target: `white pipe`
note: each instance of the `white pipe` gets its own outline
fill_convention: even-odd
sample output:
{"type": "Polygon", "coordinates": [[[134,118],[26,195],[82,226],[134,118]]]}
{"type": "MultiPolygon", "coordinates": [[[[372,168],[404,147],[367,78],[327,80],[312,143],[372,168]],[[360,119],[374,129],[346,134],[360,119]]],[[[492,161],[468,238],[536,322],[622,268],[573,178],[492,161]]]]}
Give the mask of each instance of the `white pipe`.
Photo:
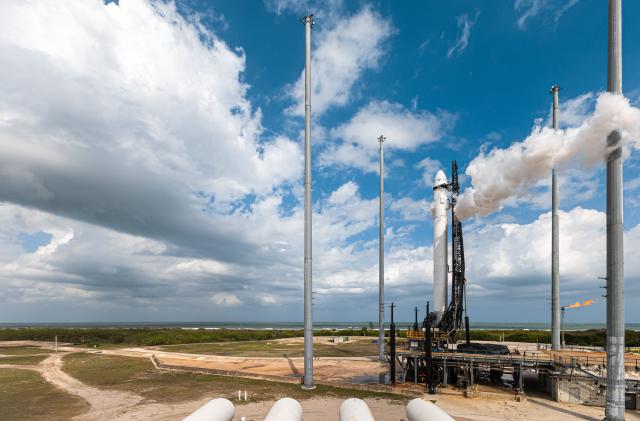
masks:
{"type": "Polygon", "coordinates": [[[407,405],[406,413],[409,421],[455,421],[454,419],[441,409],[431,402],[425,401],[419,398],[416,398],[407,405]]]}
{"type": "Polygon", "coordinates": [[[340,421],[375,421],[375,420],[367,404],[363,400],[355,398],[350,398],[343,402],[340,408],[340,421]]]}
{"type": "Polygon", "coordinates": [[[442,316],[446,310],[448,294],[448,266],[447,249],[448,239],[447,235],[448,215],[447,211],[449,207],[448,198],[447,179],[443,171],[441,170],[436,173],[434,184],[434,200],[432,208],[433,216],[433,226],[434,230],[433,239],[433,292],[432,311],[436,313],[435,326],[439,323],[442,316]]]}
{"type": "Polygon", "coordinates": [[[279,400],[272,406],[264,421],[300,421],[302,418],[302,408],[299,402],[294,399],[286,397],[279,400]]]}
{"type": "Polygon", "coordinates": [[[233,404],[229,400],[222,398],[218,398],[209,401],[193,413],[182,420],[185,421],[232,421],[235,414],[235,409],[233,404]]]}

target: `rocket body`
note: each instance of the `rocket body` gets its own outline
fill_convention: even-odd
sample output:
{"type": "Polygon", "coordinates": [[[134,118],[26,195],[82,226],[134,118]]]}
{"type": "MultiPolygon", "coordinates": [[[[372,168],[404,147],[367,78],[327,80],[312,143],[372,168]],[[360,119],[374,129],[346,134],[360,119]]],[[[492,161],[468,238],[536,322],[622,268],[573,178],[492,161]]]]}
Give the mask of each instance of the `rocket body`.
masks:
{"type": "Polygon", "coordinates": [[[434,189],[434,199],[432,208],[434,233],[433,235],[433,311],[436,317],[434,323],[437,326],[446,310],[448,299],[448,213],[449,206],[448,197],[447,180],[446,176],[441,169],[435,176],[433,191],[434,189]]]}

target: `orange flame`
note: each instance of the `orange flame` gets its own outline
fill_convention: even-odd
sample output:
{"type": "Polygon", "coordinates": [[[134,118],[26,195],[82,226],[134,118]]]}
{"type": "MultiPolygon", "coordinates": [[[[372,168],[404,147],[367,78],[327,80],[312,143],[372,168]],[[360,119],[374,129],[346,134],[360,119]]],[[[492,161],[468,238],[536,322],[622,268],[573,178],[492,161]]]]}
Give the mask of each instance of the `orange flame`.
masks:
{"type": "Polygon", "coordinates": [[[581,303],[578,301],[573,304],[564,307],[567,309],[571,309],[574,308],[590,306],[594,304],[596,300],[590,299],[581,303]]]}

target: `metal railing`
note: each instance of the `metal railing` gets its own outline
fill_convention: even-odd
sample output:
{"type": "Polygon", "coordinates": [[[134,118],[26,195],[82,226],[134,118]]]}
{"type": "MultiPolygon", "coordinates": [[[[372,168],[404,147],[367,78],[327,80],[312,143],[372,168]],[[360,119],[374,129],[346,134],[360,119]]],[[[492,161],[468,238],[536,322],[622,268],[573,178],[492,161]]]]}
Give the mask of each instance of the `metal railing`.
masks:
{"type": "MultiPolygon", "coordinates": [[[[520,354],[500,355],[485,353],[461,353],[457,352],[449,353],[433,352],[433,358],[439,360],[445,358],[449,361],[453,361],[468,362],[473,361],[477,363],[490,363],[504,365],[523,364],[528,366],[532,366],[558,364],[568,366],[573,366],[577,365],[606,367],[606,356],[586,355],[561,355],[542,352],[529,351],[525,351],[520,354]]],[[[628,354],[625,357],[625,366],[640,371],[640,356],[636,357],[628,354]]],[[[412,355],[416,353],[399,352],[398,354],[412,355]]]]}

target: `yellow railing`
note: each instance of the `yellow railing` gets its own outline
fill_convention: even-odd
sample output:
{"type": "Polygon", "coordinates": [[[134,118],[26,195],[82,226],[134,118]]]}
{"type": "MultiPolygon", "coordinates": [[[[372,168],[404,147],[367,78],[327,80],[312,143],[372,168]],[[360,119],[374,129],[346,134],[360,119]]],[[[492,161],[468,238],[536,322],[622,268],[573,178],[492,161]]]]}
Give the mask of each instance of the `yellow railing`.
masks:
{"type": "MultiPolygon", "coordinates": [[[[424,340],[425,336],[425,332],[420,330],[419,331],[409,330],[408,330],[406,334],[406,338],[409,339],[413,339],[424,340]]],[[[446,332],[445,332],[436,331],[432,332],[432,340],[444,340],[448,337],[447,336],[446,332]]]]}
{"type": "Polygon", "coordinates": [[[409,339],[424,339],[424,332],[422,331],[407,330],[406,337],[409,339]]]}

